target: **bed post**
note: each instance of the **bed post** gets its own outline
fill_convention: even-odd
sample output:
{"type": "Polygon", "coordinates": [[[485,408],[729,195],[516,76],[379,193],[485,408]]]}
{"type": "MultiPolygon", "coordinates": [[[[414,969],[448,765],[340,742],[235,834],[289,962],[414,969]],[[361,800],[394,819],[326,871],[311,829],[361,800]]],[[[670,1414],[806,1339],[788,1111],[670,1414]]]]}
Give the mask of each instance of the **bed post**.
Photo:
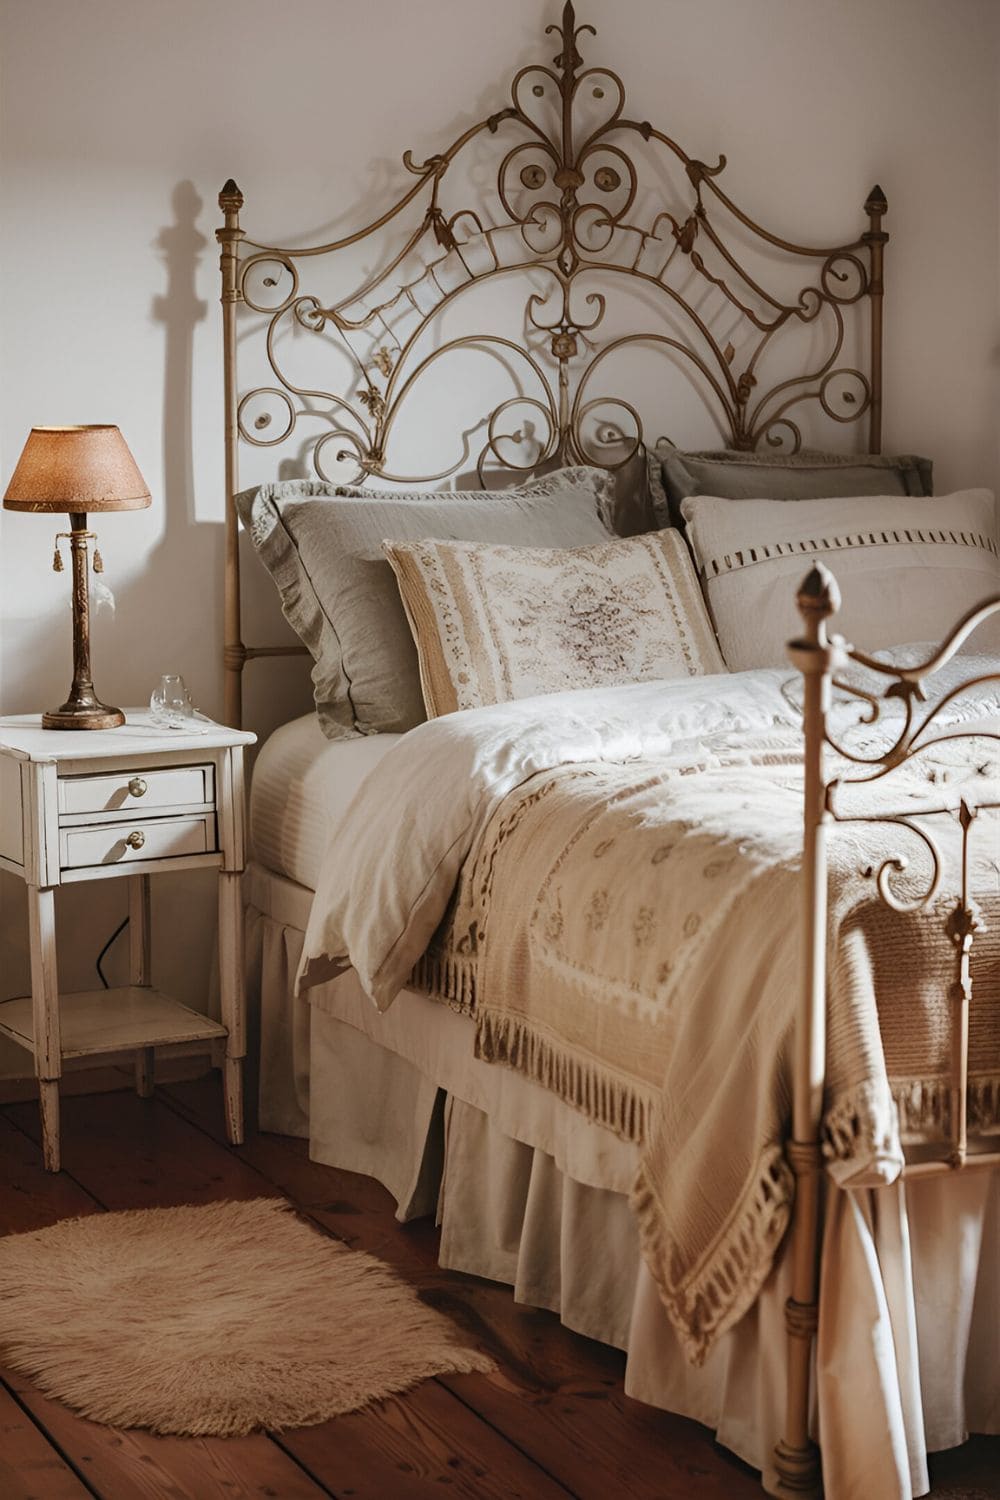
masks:
{"type": "Polygon", "coordinates": [[[818,1322],[820,1202],[822,1164],[820,1137],[826,1061],[826,991],[827,897],[826,840],[828,818],[823,767],[826,724],[836,652],[827,639],[826,622],[840,604],[835,578],[820,564],[809,573],[798,591],[797,604],[804,623],[804,634],[789,644],[789,655],[804,677],[804,803],[802,991],[795,1029],[793,1061],[793,1129],[785,1150],[796,1181],[790,1243],[792,1262],[791,1295],[786,1304],[787,1368],[785,1436],[774,1452],[782,1494],[819,1496],[821,1489],[820,1453],[809,1437],[810,1384],[813,1344],[818,1322]]]}
{"type": "Polygon", "coordinates": [[[241,637],[239,531],[234,499],[239,487],[236,370],[236,311],[242,295],[239,285],[239,245],[244,233],[239,225],[239,212],[245,199],[233,179],[228,179],[219,195],[219,205],[224,215],[224,225],[215,231],[221,253],[225,426],[225,577],[224,600],[224,719],[229,726],[242,727],[242,673],[246,652],[241,637]]]}
{"type": "Polygon", "coordinates": [[[888,207],[885,195],[877,183],[872,189],[863,207],[869,218],[869,229],[862,237],[869,250],[870,266],[868,290],[871,322],[870,343],[871,396],[869,418],[869,452],[879,454],[882,448],[882,379],[883,357],[883,311],[884,289],[883,272],[884,248],[889,236],[882,228],[882,218],[888,207]]]}

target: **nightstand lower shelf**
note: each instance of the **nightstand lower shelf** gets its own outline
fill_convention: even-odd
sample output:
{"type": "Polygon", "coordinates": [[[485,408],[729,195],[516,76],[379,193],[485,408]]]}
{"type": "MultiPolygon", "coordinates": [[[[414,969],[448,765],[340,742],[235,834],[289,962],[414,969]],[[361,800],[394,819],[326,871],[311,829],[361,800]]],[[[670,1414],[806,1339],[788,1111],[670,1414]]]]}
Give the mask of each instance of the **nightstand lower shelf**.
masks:
{"type": "MultiPolygon", "coordinates": [[[[61,1038],[60,1053],[63,1059],[128,1052],[185,1042],[225,1038],[226,1027],[187,1007],[151,986],[132,985],[61,995],[59,1001],[61,1038]]],[[[0,1003],[0,1033],[28,1050],[35,1050],[32,1002],[30,995],[0,1003]]]]}

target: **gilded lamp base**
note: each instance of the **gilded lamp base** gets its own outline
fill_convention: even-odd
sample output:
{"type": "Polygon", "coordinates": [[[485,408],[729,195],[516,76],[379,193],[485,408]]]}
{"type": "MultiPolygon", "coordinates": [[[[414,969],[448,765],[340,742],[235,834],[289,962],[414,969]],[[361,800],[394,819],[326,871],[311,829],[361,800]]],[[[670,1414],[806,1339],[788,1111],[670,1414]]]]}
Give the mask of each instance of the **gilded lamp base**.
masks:
{"type": "Polygon", "coordinates": [[[125,715],[120,709],[102,704],[92,692],[88,697],[71,695],[70,699],[56,710],[42,713],[42,729],[59,730],[101,730],[119,727],[125,724],[125,715]]]}
{"type": "Polygon", "coordinates": [[[88,574],[88,544],[94,535],[87,530],[85,513],[71,513],[71,546],[73,573],[73,678],[68,700],[57,709],[42,714],[42,728],[49,730],[101,730],[119,727],[125,723],[125,715],[120,709],[103,704],[96,695],[91,675],[89,615],[90,609],[88,574]]]}

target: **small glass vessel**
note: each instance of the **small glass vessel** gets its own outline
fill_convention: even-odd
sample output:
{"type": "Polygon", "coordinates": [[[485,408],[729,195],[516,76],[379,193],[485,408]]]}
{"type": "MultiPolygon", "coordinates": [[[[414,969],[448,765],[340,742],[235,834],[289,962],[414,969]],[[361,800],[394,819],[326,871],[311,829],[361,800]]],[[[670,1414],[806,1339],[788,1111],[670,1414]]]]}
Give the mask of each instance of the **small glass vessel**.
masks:
{"type": "Polygon", "coordinates": [[[178,674],[164,674],[150,697],[150,710],[153,721],[162,727],[181,729],[191,729],[195,727],[195,710],[183,677],[178,674]]]}

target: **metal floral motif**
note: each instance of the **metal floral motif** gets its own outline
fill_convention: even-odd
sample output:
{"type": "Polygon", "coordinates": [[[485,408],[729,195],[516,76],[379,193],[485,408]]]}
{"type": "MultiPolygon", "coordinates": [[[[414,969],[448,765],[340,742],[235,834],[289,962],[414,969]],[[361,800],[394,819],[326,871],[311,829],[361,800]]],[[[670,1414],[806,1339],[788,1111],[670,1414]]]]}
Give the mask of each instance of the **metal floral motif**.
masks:
{"type": "Polygon", "coordinates": [[[310,422],[304,446],[320,477],[436,483],[471,465],[529,468],[549,459],[622,465],[643,443],[642,422],[632,403],[600,391],[595,377],[608,373],[608,359],[635,345],[651,349],[682,368],[702,394],[727,444],[749,451],[761,445],[793,452],[803,443],[799,413],[810,405],[836,424],[867,419],[867,448],[880,448],[883,195],[876,187],[866,203],[868,230],[848,243],[819,250],[780,238],[753,222],[718,186],[726,158],[711,165],[692,157],[660,130],[627,115],[624,85],[610,69],[585,66],[577,43],[595,28],[578,25],[568,2],[555,32],[561,45],[552,65],[526,65],[513,78],[510,104],[463,132],[448,148],[419,162],[407,151],[402,164],[417,180],[386,210],[352,234],[305,251],[261,246],[247,240],[238,220],[243,197],[231,181],[221,193],[224,308],[242,307],[266,319],[266,351],[275,383],[236,395],[236,337],[228,338],[236,436],[255,446],[275,446],[310,422]],[[388,461],[401,412],[411,396],[460,349],[489,352],[509,379],[513,393],[469,431],[446,434],[453,449],[431,473],[403,473],[388,461]],[[510,337],[498,331],[434,338],[446,312],[470,287],[501,279],[526,287],[522,326],[510,337]],[[363,246],[378,267],[346,296],[330,301],[302,287],[303,274],[354,246],[363,246]],[[292,377],[292,335],[307,332],[329,340],[347,377],[334,389],[314,389],[292,377]],[[648,292],[642,328],[601,339],[609,297],[628,286],[648,292]],[[468,191],[470,159],[482,181],[482,153],[495,137],[500,151],[493,191],[457,205],[445,200],[468,191]],[[780,263],[807,269],[809,279],[787,300],[765,285],[780,263]],[[688,201],[668,207],[669,168],[679,166],[687,181],[688,201]],[[806,330],[808,367],[780,352],[795,329],[806,330]],[[796,373],[769,383],[762,371],[772,350],[796,373]],[[769,255],[768,273],[748,270],[741,246],[769,255]],[[869,340],[867,355],[854,363],[844,356],[850,338],[869,340]],[[533,439],[527,459],[510,451],[529,423],[533,439]],[[502,420],[517,412],[521,427],[505,432],[502,420]],[[409,233],[402,228],[422,204],[424,213],[409,233]]]}

